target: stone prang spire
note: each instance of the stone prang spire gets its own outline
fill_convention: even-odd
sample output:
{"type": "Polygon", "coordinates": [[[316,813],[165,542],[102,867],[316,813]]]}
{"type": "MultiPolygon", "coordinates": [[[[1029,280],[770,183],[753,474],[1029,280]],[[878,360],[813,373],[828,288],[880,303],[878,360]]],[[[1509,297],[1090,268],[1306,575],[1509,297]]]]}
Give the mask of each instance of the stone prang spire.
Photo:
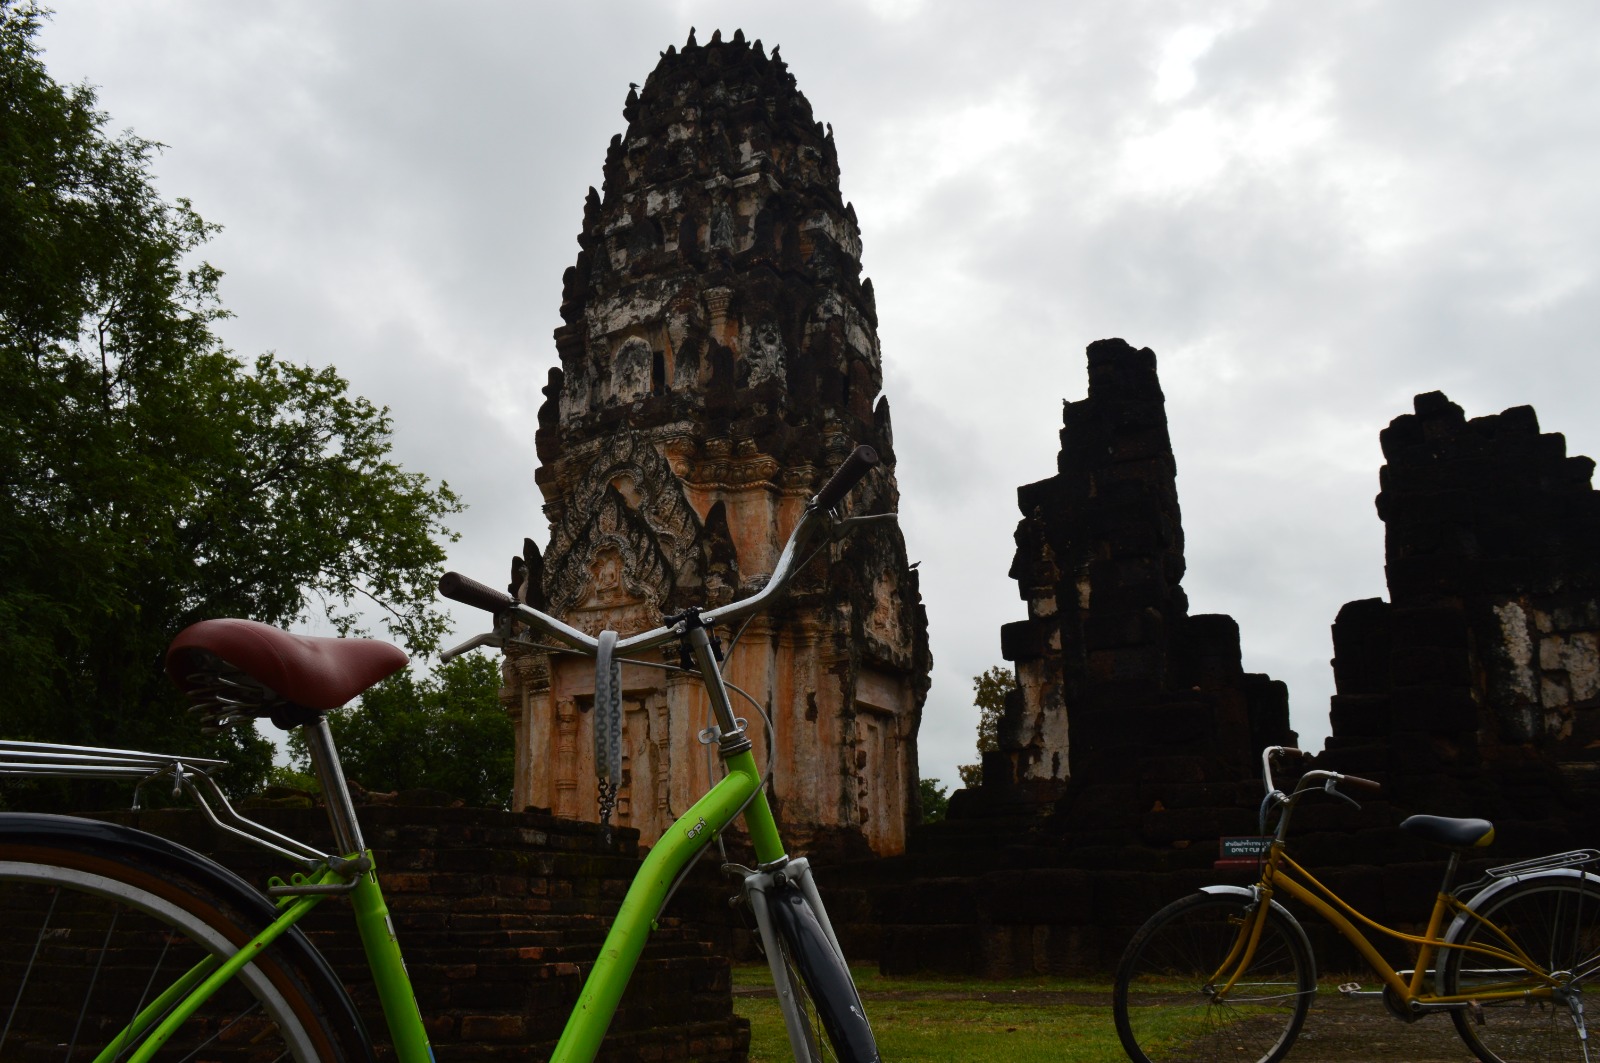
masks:
{"type": "MultiPolygon", "coordinates": [[[[886,462],[851,497],[855,512],[892,512],[897,502],[889,412],[884,398],[872,284],[861,276],[861,240],[854,209],[841,198],[832,131],[817,122],[784,63],[738,32],[726,43],[718,31],[707,44],[667,50],[643,87],[625,97],[627,130],[609,143],[602,191],[587,194],[577,263],[566,272],[556,345],[561,366],[550,371],[536,439],[550,538],[542,556],[529,543],[515,575],[526,598],[585,630],[639,631],[658,624],[662,610],[729,601],[761,586],[809,497],[857,443],[872,444],[886,462]]],[[[900,850],[917,789],[915,742],[930,662],[920,594],[897,529],[857,533],[806,569],[788,603],[747,630],[727,664],[731,681],[771,701],[777,738],[775,797],[787,828],[866,842],[881,853],[900,850]]],[[[520,718],[518,804],[551,805],[561,814],[595,816],[589,701],[593,683],[582,665],[524,656],[508,665],[508,709],[520,718]]],[[[692,681],[625,672],[628,764],[618,818],[652,841],[705,783],[702,757],[688,758],[681,740],[704,725],[702,699],[692,681]]]]}

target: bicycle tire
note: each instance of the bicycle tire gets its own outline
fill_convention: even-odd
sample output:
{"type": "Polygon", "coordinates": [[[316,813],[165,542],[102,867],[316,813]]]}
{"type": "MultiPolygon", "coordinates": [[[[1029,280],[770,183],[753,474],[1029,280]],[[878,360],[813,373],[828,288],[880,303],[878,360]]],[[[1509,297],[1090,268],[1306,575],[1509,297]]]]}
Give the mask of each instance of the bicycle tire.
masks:
{"type": "Polygon", "coordinates": [[[1124,1049],[1134,1063],[1174,1063],[1225,1059],[1248,1063],[1275,1063],[1288,1053],[1300,1031],[1315,989],[1315,972],[1309,944],[1300,925],[1276,905],[1271,908],[1251,965],[1221,1000],[1205,985],[1231,951],[1253,899],[1242,892],[1191,894],[1159,910],[1135,934],[1119,963],[1113,994],[1114,1021],[1124,1049]]]}
{"type": "MultiPolygon", "coordinates": [[[[1473,909],[1546,970],[1568,972],[1571,996],[1531,997],[1501,1002],[1482,1000],[1475,1007],[1452,1010],[1451,1017],[1462,1040],[1485,1063],[1581,1060],[1588,1059],[1574,1014],[1581,1015],[1582,989],[1600,976],[1600,877],[1567,871],[1533,877],[1504,887],[1474,902],[1473,909]]],[[[1545,985],[1542,980],[1482,963],[1485,959],[1458,949],[1447,949],[1440,965],[1440,992],[1451,995],[1490,988],[1533,991],[1545,985]]],[[[1494,930],[1468,917],[1453,926],[1450,942],[1504,947],[1494,930]]],[[[1600,1039],[1590,1036],[1590,1046],[1600,1039]]]]}
{"type": "Polygon", "coordinates": [[[809,902],[797,888],[785,885],[766,892],[768,912],[775,930],[783,974],[805,1021],[808,1063],[877,1063],[879,1057],[874,1037],[848,967],[827,936],[809,902]]]}
{"type": "MultiPolygon", "coordinates": [[[[257,893],[255,904],[235,888],[248,886],[199,856],[156,837],[107,824],[55,816],[0,816],[0,976],[0,1056],[9,1059],[93,1060],[159,992],[207,955],[231,955],[272,919],[273,906],[257,893]],[[203,862],[186,869],[178,865],[190,860],[203,862]]],[[[282,1059],[311,1063],[346,1063],[371,1059],[364,1032],[331,972],[297,928],[289,930],[219,991],[153,1056],[157,1060],[201,1059],[245,1063],[282,1059]]]]}

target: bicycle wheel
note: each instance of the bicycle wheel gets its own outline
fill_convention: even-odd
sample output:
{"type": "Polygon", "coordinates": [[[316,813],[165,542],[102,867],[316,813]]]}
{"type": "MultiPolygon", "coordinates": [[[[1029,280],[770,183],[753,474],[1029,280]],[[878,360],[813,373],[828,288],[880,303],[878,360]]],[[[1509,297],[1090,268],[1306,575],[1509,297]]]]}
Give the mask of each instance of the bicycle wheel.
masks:
{"type": "MultiPolygon", "coordinates": [[[[9,1060],[92,1060],[165,990],[208,956],[230,956],[262,926],[260,911],[248,912],[198,878],[183,876],[139,848],[85,843],[81,838],[47,842],[0,836],[0,1057],[9,1060]]],[[[225,985],[152,1057],[159,1060],[319,1063],[371,1058],[350,1040],[361,1036],[359,1029],[340,1029],[318,1003],[318,993],[329,992],[322,972],[304,954],[311,946],[292,930],[225,985]]],[[[131,1056],[131,1046],[114,1058],[131,1056]]]]}
{"type": "Polygon", "coordinates": [[[766,892],[768,912],[776,932],[783,978],[804,1020],[808,1062],[877,1063],[879,1058],[875,1041],[846,963],[834,949],[811,906],[799,890],[786,885],[766,892]]]}
{"type": "Polygon", "coordinates": [[[1137,1063],[1170,1063],[1226,1059],[1240,1063],[1275,1063],[1287,1054],[1302,1026],[1316,984],[1310,948],[1299,925],[1277,907],[1270,910],[1252,962],[1224,995],[1209,984],[1239,937],[1252,899],[1245,895],[1200,893],[1183,898],[1159,911],[1135,934],[1120,962],[1114,987],[1113,1008],[1117,1031],[1128,1056],[1137,1063]]]}
{"type": "Polygon", "coordinates": [[[1456,949],[1447,949],[1440,967],[1440,988],[1446,994],[1509,992],[1528,994],[1505,999],[1480,998],[1474,1007],[1450,1012],[1462,1040],[1485,1063],[1582,1060],[1600,1058],[1600,1038],[1584,1036],[1583,991],[1600,973],[1600,880],[1573,873],[1535,877],[1508,887],[1488,897],[1476,911],[1493,926],[1468,918],[1460,927],[1456,941],[1505,949],[1508,941],[1550,973],[1558,975],[1563,985],[1552,993],[1544,991],[1545,981],[1526,972],[1456,949]]]}

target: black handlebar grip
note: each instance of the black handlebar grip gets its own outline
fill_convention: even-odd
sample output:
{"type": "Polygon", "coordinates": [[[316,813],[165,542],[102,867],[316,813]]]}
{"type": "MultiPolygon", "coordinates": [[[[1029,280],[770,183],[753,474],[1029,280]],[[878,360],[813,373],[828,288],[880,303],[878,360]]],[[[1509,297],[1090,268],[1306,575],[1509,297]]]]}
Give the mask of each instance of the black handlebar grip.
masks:
{"type": "Polygon", "coordinates": [[[812,500],[812,508],[826,511],[835,508],[849,492],[880,460],[875,450],[868,445],[859,445],[850,455],[812,500]]]}
{"type": "Polygon", "coordinates": [[[1344,775],[1342,781],[1358,787],[1377,791],[1382,789],[1382,784],[1374,780],[1348,775],[1344,775]]]}
{"type": "Polygon", "coordinates": [[[439,582],[439,591],[444,596],[458,602],[494,613],[498,613],[518,603],[508,592],[497,590],[452,571],[444,573],[439,582]]]}

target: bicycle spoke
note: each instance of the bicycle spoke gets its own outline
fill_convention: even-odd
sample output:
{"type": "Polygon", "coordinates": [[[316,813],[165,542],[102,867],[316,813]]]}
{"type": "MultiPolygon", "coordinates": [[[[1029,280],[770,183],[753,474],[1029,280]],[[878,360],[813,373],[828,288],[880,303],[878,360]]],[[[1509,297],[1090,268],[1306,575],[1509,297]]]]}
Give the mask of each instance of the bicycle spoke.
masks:
{"type": "Polygon", "coordinates": [[[4,1047],[22,999],[38,959],[39,952],[49,930],[60,895],[59,890],[51,892],[51,900],[38,933],[27,965],[23,973],[4,1028],[0,1033],[0,1050],[4,1047]]]}
{"type": "MultiPolygon", "coordinates": [[[[104,858],[61,849],[54,854],[62,865],[38,858],[0,860],[0,987],[11,1006],[2,1058],[10,1058],[19,1043],[51,1053],[43,1058],[127,1060],[146,1044],[148,1037],[215,964],[214,955],[230,953],[257,930],[230,924],[228,903],[196,883],[162,877],[143,867],[133,849],[104,858]]],[[[152,1059],[161,1063],[265,1063],[286,1059],[308,1063],[347,1058],[335,1040],[299,1017],[321,1015],[320,1007],[304,998],[298,968],[291,975],[277,944],[234,976],[182,1023],[152,1059]]]]}
{"type": "Polygon", "coordinates": [[[120,915],[120,909],[114,909],[101,947],[96,954],[94,969],[69,1043],[66,1058],[70,1059],[76,1047],[83,1023],[94,995],[105,958],[110,949],[120,915]]]}

